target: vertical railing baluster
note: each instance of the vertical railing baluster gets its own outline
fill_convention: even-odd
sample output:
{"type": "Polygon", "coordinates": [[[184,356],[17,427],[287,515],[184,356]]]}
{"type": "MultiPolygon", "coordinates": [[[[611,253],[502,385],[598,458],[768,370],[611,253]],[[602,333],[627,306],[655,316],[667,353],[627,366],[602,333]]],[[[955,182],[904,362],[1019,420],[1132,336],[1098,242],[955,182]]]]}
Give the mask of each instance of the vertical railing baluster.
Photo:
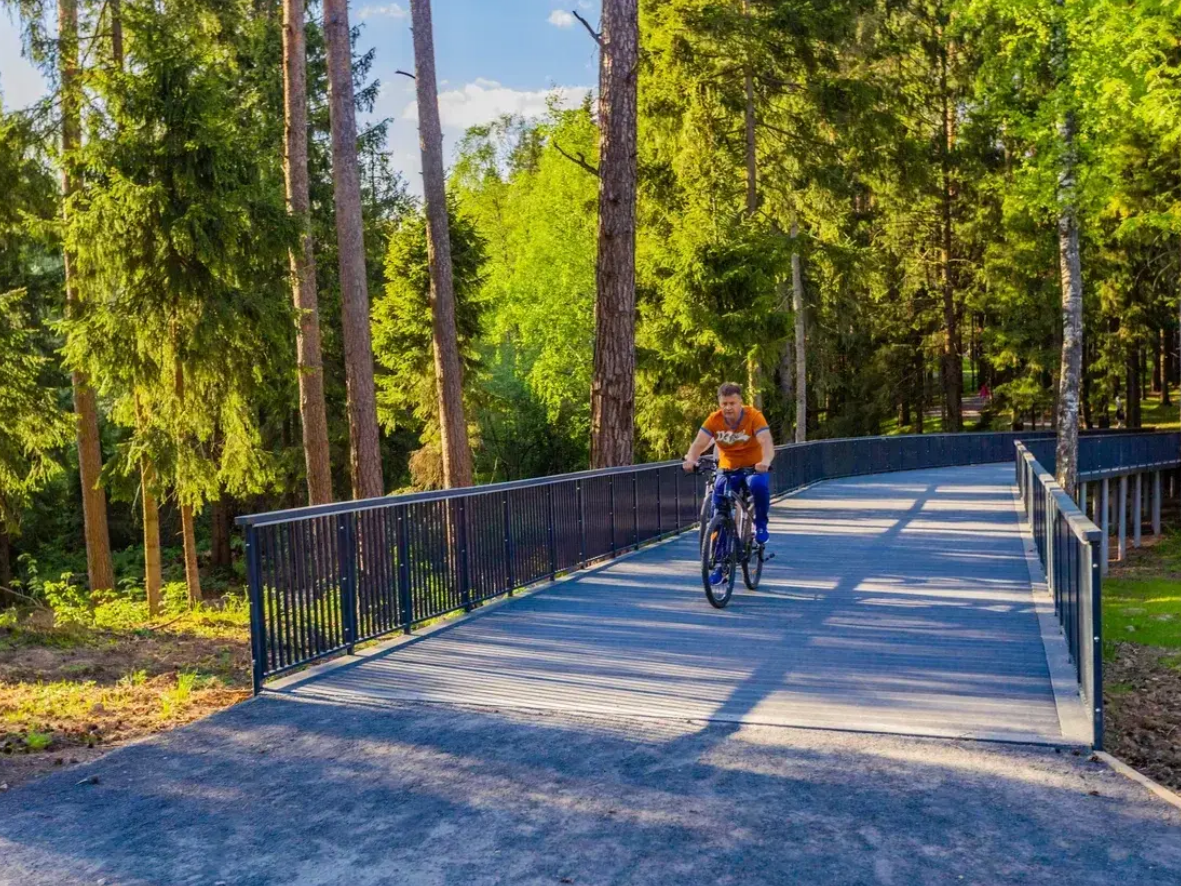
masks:
{"type": "Polygon", "coordinates": [[[554,483],[546,485],[547,495],[547,537],[549,560],[549,576],[551,581],[556,580],[557,562],[554,499],[554,483]]]}
{"type": "Polygon", "coordinates": [[[355,514],[342,514],[338,519],[338,565],[340,572],[340,607],[342,620],[343,638],[347,653],[352,654],[355,635],[356,591],[355,581],[356,577],[355,535],[352,531],[352,519],[355,514]]]}
{"type": "Polygon", "coordinates": [[[410,586],[409,548],[405,518],[406,507],[401,507],[397,509],[396,524],[396,541],[398,564],[398,592],[400,613],[405,634],[411,633],[414,621],[412,596],[410,586]]]}

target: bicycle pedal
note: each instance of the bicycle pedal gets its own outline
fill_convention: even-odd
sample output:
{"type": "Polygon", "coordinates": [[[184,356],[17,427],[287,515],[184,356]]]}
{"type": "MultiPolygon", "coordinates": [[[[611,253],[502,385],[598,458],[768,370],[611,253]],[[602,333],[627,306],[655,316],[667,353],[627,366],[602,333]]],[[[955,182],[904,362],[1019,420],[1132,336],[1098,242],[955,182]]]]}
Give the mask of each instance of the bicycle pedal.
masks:
{"type": "Polygon", "coordinates": [[[773,551],[772,553],[767,554],[764,558],[764,563],[768,562],[774,559],[776,555],[773,551]]]}

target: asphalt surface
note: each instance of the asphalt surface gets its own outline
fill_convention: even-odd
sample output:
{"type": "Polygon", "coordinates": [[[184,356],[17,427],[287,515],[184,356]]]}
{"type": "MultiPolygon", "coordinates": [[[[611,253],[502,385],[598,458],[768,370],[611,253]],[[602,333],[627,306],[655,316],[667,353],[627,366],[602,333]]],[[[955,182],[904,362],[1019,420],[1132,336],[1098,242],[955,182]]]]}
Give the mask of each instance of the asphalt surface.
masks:
{"type": "Polygon", "coordinates": [[[410,703],[373,708],[264,696],[192,725],[0,795],[0,883],[24,886],[167,884],[301,884],[744,884],[1176,884],[1181,881],[1181,814],[1100,763],[1052,748],[683,721],[583,719],[565,715],[466,709],[410,703]]]}

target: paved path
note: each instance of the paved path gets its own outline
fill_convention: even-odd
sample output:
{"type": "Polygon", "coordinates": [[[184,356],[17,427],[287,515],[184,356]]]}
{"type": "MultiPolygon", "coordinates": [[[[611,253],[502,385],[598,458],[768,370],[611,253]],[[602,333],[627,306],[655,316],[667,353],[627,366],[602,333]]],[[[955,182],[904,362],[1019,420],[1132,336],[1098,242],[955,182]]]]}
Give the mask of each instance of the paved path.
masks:
{"type": "Polygon", "coordinates": [[[864,728],[1053,738],[1055,726],[1044,663],[1031,649],[1037,633],[1005,469],[990,467],[866,478],[822,485],[776,507],[777,558],[764,595],[740,594],[725,613],[712,612],[676,562],[679,542],[660,547],[357,666],[347,666],[77,768],[0,795],[0,886],[350,884],[821,884],[1176,884],[1181,881],[1181,815],[1133,783],[1070,749],[761,725],[799,721],[864,728]],[[515,678],[494,684],[480,661],[515,662],[515,678]],[[732,641],[737,631],[748,638],[745,657],[732,641]]]}
{"type": "Polygon", "coordinates": [[[771,525],[777,557],[768,564],[758,594],[741,593],[720,613],[704,602],[694,534],[406,645],[396,652],[311,680],[288,681],[284,691],[308,698],[375,703],[396,700],[566,711],[583,714],[693,719],[1051,743],[1062,741],[1012,490],[1012,468],[994,465],[945,469],[827,482],[776,504],[771,525]]]}

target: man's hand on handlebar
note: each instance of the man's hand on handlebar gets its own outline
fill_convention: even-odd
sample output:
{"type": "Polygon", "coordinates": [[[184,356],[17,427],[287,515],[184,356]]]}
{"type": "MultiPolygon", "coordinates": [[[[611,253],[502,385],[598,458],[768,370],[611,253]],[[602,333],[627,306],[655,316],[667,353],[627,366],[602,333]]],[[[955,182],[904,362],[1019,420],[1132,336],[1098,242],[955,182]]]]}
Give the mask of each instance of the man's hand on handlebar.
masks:
{"type": "Polygon", "coordinates": [[[687,456],[683,459],[682,467],[684,471],[688,473],[693,473],[697,468],[699,460],[698,459],[687,456]]]}
{"type": "Polygon", "coordinates": [[[768,473],[770,469],[770,464],[767,462],[760,462],[755,465],[755,471],[758,473],[768,473]]]}

